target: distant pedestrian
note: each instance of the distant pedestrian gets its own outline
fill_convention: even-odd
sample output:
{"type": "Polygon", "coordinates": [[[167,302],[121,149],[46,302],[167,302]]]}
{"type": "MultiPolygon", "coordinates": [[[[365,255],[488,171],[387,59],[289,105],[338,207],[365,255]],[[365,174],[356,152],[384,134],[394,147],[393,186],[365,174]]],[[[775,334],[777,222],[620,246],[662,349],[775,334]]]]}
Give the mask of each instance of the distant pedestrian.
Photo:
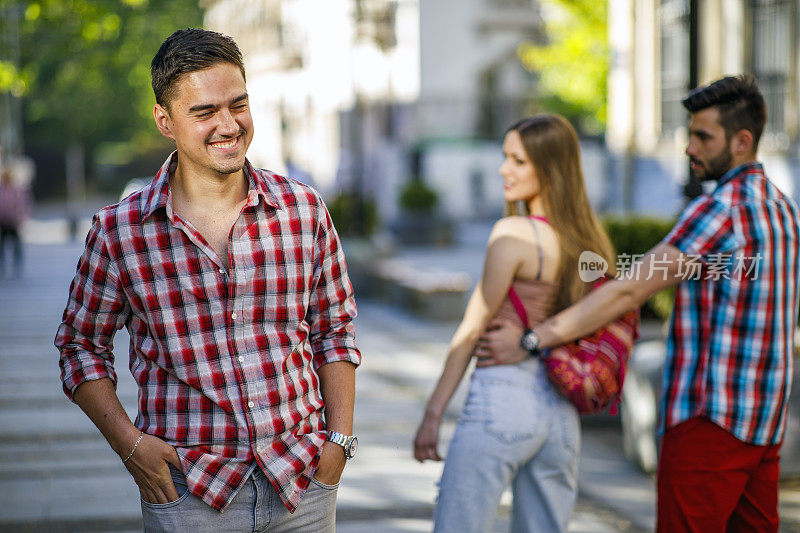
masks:
{"type": "Polygon", "coordinates": [[[22,225],[30,216],[31,208],[31,197],[28,187],[15,182],[11,167],[0,167],[0,276],[4,276],[6,272],[6,263],[5,252],[8,244],[10,245],[12,256],[11,260],[14,276],[21,277],[23,268],[23,249],[19,233],[22,225]]]}
{"type": "MultiPolygon", "coordinates": [[[[443,372],[429,400],[414,442],[414,457],[419,460],[442,460],[437,448],[443,412],[467,369],[477,340],[495,315],[522,323],[511,301],[515,292],[533,324],[572,303],[592,287],[580,281],[577,262],[581,250],[592,249],[612,265],[616,262],[613,248],[591,208],[585,190],[577,135],[571,125],[559,115],[538,115],[513,124],[506,133],[503,146],[505,160],[500,169],[508,215],[496,222],[489,239],[483,275],[469,302],[462,321],[453,338],[443,372]],[[524,205],[524,216],[516,216],[518,202],[524,205]]],[[[513,365],[478,368],[472,374],[469,393],[445,461],[435,513],[435,532],[485,532],[491,529],[503,491],[509,486],[513,489],[512,531],[566,532],[576,497],[580,434],[579,418],[575,406],[562,396],[548,380],[546,367],[538,359],[528,358],[513,365]]]]}
{"type": "Polygon", "coordinates": [[[355,454],[357,439],[352,435],[356,369],[361,357],[354,341],[355,304],[341,245],[319,193],[303,184],[251,166],[245,155],[254,134],[242,56],[233,39],[211,31],[190,28],[173,33],[159,48],[151,64],[155,124],[176,146],[151,183],[95,216],[56,338],[65,393],[81,407],[101,431],[139,486],[145,531],[205,532],[272,531],[333,532],[337,489],[346,460],[355,454]],[[132,424],[115,393],[113,334],[124,326],[131,335],[129,365],[138,387],[138,416],[132,424]]]}
{"type": "Polygon", "coordinates": [[[631,309],[638,308],[656,291],[678,284],[669,334],[664,382],[662,441],[658,472],[658,532],[754,531],[773,532],[779,528],[778,505],[779,452],[786,424],[787,404],[791,381],[800,276],[800,215],[797,205],[766,177],[762,165],[755,160],[759,141],[767,119],[765,102],[752,76],[727,77],[691,92],[682,102],[690,113],[689,142],[686,152],[696,179],[717,181],[715,190],[692,201],[665,239],[630,268],[632,275],[608,283],[570,308],[523,334],[513,323],[497,322],[479,343],[476,355],[484,364],[511,363],[531,356],[519,347],[521,335],[534,352],[585,336],[631,309]]]}

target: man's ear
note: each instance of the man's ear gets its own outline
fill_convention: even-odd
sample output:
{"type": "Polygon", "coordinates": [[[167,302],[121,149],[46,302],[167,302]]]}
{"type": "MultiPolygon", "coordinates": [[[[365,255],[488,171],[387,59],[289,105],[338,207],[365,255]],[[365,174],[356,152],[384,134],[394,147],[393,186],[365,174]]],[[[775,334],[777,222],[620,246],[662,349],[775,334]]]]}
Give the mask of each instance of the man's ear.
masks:
{"type": "Polygon", "coordinates": [[[171,129],[171,119],[167,109],[159,104],[155,104],[153,111],[154,120],[158,129],[161,134],[170,139],[175,140],[175,137],[171,129]]]}
{"type": "Polygon", "coordinates": [[[736,156],[750,154],[755,152],[754,145],[754,138],[752,132],[746,129],[741,129],[732,136],[731,143],[731,153],[736,156]]]}

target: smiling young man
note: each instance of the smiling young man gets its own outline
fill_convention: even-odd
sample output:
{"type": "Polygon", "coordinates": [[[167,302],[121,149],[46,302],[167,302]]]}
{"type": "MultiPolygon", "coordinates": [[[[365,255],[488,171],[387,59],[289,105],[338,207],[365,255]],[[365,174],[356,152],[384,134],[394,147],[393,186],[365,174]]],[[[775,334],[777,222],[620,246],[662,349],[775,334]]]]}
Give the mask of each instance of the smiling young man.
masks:
{"type": "Polygon", "coordinates": [[[675,303],[668,336],[662,423],[663,438],[659,460],[657,526],[663,532],[750,531],[778,531],[778,497],[779,451],[785,427],[787,402],[791,380],[800,272],[800,216],[796,204],[769,181],[755,155],[766,120],[766,106],[752,76],[727,77],[691,92],[683,102],[690,114],[688,157],[695,177],[717,182],[714,191],[691,202],[666,238],[628,271],[635,274],[605,284],[582,300],[525,333],[505,322],[496,322],[480,341],[476,353],[479,366],[517,362],[531,355],[520,344],[533,353],[589,334],[630,310],[638,308],[656,291],[677,284],[675,303]],[[690,263],[701,265],[699,273],[690,263]]]}
{"type": "Polygon", "coordinates": [[[150,66],[155,97],[154,118],[159,131],[174,142],[176,147],[148,187],[99,212],[93,222],[57,335],[64,392],[86,412],[121,458],[140,490],[145,531],[334,531],[337,485],[346,460],[354,455],[357,441],[352,435],[355,369],[360,362],[352,321],[356,310],[341,248],[326,208],[316,192],[297,182],[251,166],[245,156],[254,133],[241,54],[232,39],[214,32],[191,28],[175,32],[162,45],[150,66]],[[138,416],[132,424],[115,393],[113,334],[124,325],[130,333],[130,369],[139,387],[138,416]]]}

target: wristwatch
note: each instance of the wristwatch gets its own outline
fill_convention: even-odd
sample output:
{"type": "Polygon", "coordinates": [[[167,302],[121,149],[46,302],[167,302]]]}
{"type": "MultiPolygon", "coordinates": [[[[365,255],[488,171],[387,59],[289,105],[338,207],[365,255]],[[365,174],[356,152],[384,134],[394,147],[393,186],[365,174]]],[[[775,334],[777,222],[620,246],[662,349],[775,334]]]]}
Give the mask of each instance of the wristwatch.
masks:
{"type": "Polygon", "coordinates": [[[534,357],[538,357],[542,354],[539,346],[540,342],[539,336],[532,330],[528,328],[525,332],[521,338],[520,342],[520,346],[527,351],[534,357]]]}
{"type": "Polygon", "coordinates": [[[344,450],[346,459],[351,459],[355,456],[358,444],[358,439],[354,436],[347,436],[334,431],[328,431],[326,440],[342,446],[344,450]]]}

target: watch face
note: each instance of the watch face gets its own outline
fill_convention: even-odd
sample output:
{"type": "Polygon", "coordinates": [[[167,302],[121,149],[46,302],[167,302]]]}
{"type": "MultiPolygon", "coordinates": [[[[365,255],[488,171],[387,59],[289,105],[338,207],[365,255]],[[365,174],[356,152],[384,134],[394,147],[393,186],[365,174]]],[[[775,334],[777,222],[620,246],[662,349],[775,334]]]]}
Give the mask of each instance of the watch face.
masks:
{"type": "Polygon", "coordinates": [[[357,450],[358,444],[358,440],[356,437],[352,437],[347,448],[347,457],[352,459],[355,455],[357,450]]]}
{"type": "Polygon", "coordinates": [[[527,332],[522,338],[522,344],[525,349],[530,351],[535,350],[538,346],[538,338],[535,333],[531,332],[527,332]]]}

